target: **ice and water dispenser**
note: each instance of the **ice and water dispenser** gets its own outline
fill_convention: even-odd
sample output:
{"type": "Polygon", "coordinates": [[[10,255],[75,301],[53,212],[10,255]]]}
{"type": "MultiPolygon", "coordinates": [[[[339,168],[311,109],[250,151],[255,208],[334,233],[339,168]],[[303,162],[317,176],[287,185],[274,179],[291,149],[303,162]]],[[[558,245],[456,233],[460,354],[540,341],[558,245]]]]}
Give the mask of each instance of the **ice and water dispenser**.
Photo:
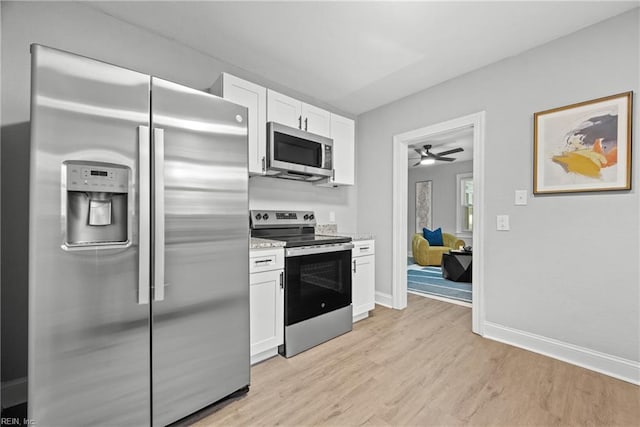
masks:
{"type": "Polygon", "coordinates": [[[129,201],[131,170],[126,166],[109,163],[82,161],[64,161],[63,178],[67,182],[63,187],[63,212],[66,216],[63,226],[65,229],[63,247],[67,249],[90,249],[128,246],[131,240],[130,235],[129,201]]]}

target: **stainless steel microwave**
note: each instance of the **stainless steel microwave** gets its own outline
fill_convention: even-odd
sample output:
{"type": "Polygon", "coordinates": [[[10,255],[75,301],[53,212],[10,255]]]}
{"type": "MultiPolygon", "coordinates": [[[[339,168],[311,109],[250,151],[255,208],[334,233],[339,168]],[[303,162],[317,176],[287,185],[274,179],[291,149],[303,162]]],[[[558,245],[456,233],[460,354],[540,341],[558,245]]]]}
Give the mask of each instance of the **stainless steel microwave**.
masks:
{"type": "Polygon", "coordinates": [[[301,180],[313,181],[331,177],[333,173],[333,140],[329,138],[273,122],[267,122],[267,139],[268,143],[267,164],[268,170],[280,177],[301,180]]]}

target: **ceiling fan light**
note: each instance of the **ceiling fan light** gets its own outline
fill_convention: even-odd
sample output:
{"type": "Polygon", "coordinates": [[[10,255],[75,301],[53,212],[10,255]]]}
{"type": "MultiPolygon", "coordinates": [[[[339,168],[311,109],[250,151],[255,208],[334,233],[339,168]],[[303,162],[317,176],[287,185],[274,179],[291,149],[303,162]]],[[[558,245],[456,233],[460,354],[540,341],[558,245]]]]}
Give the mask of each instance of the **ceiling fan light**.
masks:
{"type": "Polygon", "coordinates": [[[422,165],[430,165],[435,163],[435,159],[431,158],[425,158],[420,161],[421,166],[422,165]]]}

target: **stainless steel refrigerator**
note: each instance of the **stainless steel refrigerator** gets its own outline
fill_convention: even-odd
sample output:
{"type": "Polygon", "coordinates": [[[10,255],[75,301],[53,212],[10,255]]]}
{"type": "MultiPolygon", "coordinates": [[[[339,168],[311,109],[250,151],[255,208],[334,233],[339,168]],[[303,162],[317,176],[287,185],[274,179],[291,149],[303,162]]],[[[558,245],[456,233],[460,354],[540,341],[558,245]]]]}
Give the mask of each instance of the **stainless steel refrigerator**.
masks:
{"type": "Polygon", "coordinates": [[[28,415],[38,426],[167,425],[240,390],[248,390],[249,378],[248,191],[246,109],[209,94],[151,76],[43,46],[32,45],[32,57],[29,273],[29,356],[28,415]]]}

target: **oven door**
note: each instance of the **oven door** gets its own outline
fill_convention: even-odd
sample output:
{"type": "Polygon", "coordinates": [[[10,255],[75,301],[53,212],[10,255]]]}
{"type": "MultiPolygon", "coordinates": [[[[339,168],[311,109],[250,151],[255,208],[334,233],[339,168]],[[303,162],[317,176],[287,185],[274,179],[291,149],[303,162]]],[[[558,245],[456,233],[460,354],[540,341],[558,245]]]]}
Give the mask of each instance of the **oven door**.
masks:
{"type": "Polygon", "coordinates": [[[285,288],[285,325],[288,326],[346,306],[350,306],[352,297],[351,258],[351,250],[352,244],[345,244],[338,250],[319,252],[320,248],[298,248],[288,249],[285,264],[286,283],[285,288]]]}
{"type": "Polygon", "coordinates": [[[333,141],[329,138],[314,134],[273,122],[268,122],[267,126],[268,138],[268,169],[277,171],[290,172],[313,176],[324,176],[328,177],[332,175],[332,151],[333,141]]]}

